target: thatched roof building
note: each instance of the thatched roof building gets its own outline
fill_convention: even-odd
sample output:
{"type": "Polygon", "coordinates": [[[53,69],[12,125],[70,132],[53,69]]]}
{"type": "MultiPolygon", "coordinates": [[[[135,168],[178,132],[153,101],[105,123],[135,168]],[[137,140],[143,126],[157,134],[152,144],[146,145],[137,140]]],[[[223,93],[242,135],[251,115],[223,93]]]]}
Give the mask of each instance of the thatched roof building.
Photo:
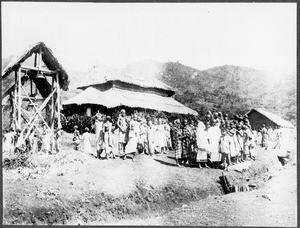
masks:
{"type": "Polygon", "coordinates": [[[82,85],[77,88],[85,90],[84,91],[68,100],[64,101],[62,103],[66,109],[71,108],[73,109],[79,106],[84,109],[91,107],[95,107],[94,110],[90,110],[88,115],[92,112],[96,112],[97,106],[104,108],[104,110],[114,109],[118,107],[128,107],[134,109],[146,109],[166,112],[171,113],[188,114],[197,115],[197,112],[185,106],[177,101],[171,96],[175,94],[173,89],[156,78],[154,77],[150,77],[141,79],[138,75],[135,76],[116,71],[111,71],[103,72],[102,68],[98,73],[97,68],[94,68],[82,77],[82,85]],[[88,79],[93,78],[92,82],[88,79]]]}
{"type": "Polygon", "coordinates": [[[158,95],[153,93],[139,92],[127,90],[116,88],[112,88],[105,91],[100,91],[92,87],[89,87],[81,93],[74,97],[64,102],[63,101],[63,105],[70,105],[74,104],[81,105],[85,104],[98,105],[103,106],[109,109],[114,108],[121,106],[126,106],[132,108],[138,108],[149,109],[171,113],[191,114],[195,115],[198,113],[193,110],[183,105],[171,97],[166,97],[158,95]]]}
{"type": "Polygon", "coordinates": [[[275,127],[290,128],[294,128],[293,124],[287,121],[275,114],[269,112],[265,110],[258,108],[250,110],[247,114],[251,125],[251,126],[256,129],[261,128],[264,123],[266,127],[271,127],[274,129],[275,127]]]}
{"type": "Polygon", "coordinates": [[[91,70],[84,76],[80,82],[78,89],[85,89],[91,86],[103,91],[108,89],[113,84],[126,88],[130,87],[135,90],[144,91],[150,91],[164,94],[165,92],[169,96],[175,95],[172,88],[161,81],[155,77],[140,77],[139,75],[135,75],[123,72],[115,69],[102,66],[94,66],[92,70],[91,70]]]}

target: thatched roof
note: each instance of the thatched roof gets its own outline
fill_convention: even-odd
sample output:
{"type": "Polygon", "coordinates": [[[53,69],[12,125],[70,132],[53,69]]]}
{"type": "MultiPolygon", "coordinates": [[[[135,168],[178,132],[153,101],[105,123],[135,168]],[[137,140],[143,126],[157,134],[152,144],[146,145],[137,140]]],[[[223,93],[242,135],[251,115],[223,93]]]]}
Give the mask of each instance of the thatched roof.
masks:
{"type": "Polygon", "coordinates": [[[64,105],[68,105],[75,104],[79,105],[86,104],[93,104],[100,105],[104,106],[108,108],[114,108],[120,106],[125,106],[133,108],[140,108],[149,109],[168,112],[169,113],[173,113],[190,114],[197,115],[197,112],[185,106],[177,101],[171,97],[164,97],[156,94],[131,91],[122,89],[114,88],[107,90],[102,92],[94,88],[89,87],[81,93],[62,103],[64,105]]]}
{"type": "Polygon", "coordinates": [[[19,55],[18,56],[14,56],[8,63],[2,60],[2,64],[4,62],[6,66],[2,66],[2,80],[8,76],[11,72],[28,58],[34,53],[38,53],[40,48],[41,48],[42,52],[43,52],[42,59],[43,61],[46,65],[48,69],[54,71],[58,71],[59,74],[60,86],[62,89],[67,90],[68,88],[69,81],[68,80],[68,76],[66,72],[58,61],[54,56],[51,50],[42,42],[38,42],[38,43],[31,46],[19,55]]]}
{"type": "Polygon", "coordinates": [[[94,68],[85,74],[81,77],[80,85],[77,89],[84,89],[90,86],[90,85],[101,84],[111,81],[119,81],[140,86],[146,88],[156,88],[172,92],[173,95],[175,93],[174,92],[172,88],[161,81],[155,77],[145,77],[142,75],[137,75],[128,73],[115,69],[103,66],[95,66],[94,68]]]}
{"type": "Polygon", "coordinates": [[[251,113],[256,111],[257,112],[263,115],[273,122],[279,126],[284,127],[290,128],[294,128],[294,125],[288,121],[287,121],[275,114],[269,112],[260,108],[255,108],[257,109],[253,109],[248,112],[247,115],[251,114],[251,113]]]}

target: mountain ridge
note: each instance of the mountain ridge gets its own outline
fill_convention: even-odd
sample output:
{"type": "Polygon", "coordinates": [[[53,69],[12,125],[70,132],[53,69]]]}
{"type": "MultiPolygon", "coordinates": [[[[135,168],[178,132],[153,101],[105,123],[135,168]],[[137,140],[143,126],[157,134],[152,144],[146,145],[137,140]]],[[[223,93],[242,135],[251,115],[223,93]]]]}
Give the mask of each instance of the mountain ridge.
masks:
{"type": "Polygon", "coordinates": [[[296,79],[295,75],[286,75],[278,74],[275,78],[273,73],[249,67],[232,65],[223,65],[201,70],[176,62],[170,62],[162,63],[155,60],[147,59],[126,65],[122,70],[101,65],[93,66],[98,69],[99,74],[94,74],[93,78],[86,78],[87,72],[69,72],[70,82],[70,89],[73,90],[84,82],[92,84],[96,82],[98,76],[103,77],[107,74],[119,74],[119,76],[126,75],[131,77],[135,77],[139,80],[159,80],[173,88],[176,93],[174,98],[187,106],[199,112],[203,116],[208,109],[215,107],[226,113],[230,114],[239,113],[243,114],[253,108],[259,107],[279,115],[295,124],[296,122],[296,79]]]}

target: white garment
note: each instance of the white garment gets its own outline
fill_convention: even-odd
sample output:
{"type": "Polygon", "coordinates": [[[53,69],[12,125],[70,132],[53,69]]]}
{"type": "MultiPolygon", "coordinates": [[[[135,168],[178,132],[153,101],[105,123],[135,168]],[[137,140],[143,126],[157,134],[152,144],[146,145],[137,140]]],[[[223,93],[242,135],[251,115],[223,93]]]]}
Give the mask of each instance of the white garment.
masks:
{"type": "Polygon", "coordinates": [[[148,150],[150,154],[154,154],[155,150],[154,152],[155,148],[155,130],[153,126],[150,127],[149,125],[149,128],[147,130],[147,136],[148,150]]]}
{"type": "Polygon", "coordinates": [[[129,136],[128,134],[129,139],[127,145],[125,147],[125,154],[132,153],[136,152],[138,140],[139,128],[139,123],[137,121],[131,120],[130,123],[130,127],[129,136]]]}
{"type": "Polygon", "coordinates": [[[160,124],[158,125],[156,125],[156,133],[157,147],[159,147],[159,149],[163,147],[165,147],[165,140],[166,142],[165,137],[166,137],[165,134],[164,125],[160,124]]]}
{"type": "Polygon", "coordinates": [[[214,126],[209,128],[207,133],[208,135],[209,142],[211,154],[211,156],[210,160],[213,162],[218,162],[220,161],[219,148],[219,142],[221,135],[221,131],[219,127],[218,126],[214,126]]]}
{"type": "Polygon", "coordinates": [[[234,136],[228,136],[229,146],[230,153],[231,157],[233,157],[237,156],[237,152],[235,143],[234,138],[234,136]]]}
{"type": "Polygon", "coordinates": [[[96,142],[98,142],[101,135],[101,133],[103,130],[103,122],[98,120],[95,120],[94,128],[95,130],[95,136],[96,142]]]}
{"type": "Polygon", "coordinates": [[[203,122],[199,122],[198,127],[197,125],[196,135],[196,139],[197,147],[203,149],[207,150],[208,151],[210,150],[208,140],[207,132],[205,130],[205,126],[203,122]]]}
{"type": "Polygon", "coordinates": [[[51,134],[52,133],[48,132],[44,134],[43,137],[43,150],[47,151],[51,151],[51,134]]]}
{"type": "Polygon", "coordinates": [[[121,143],[125,143],[126,137],[127,125],[125,117],[120,116],[117,122],[118,123],[119,135],[119,142],[121,143]]]}
{"type": "Polygon", "coordinates": [[[165,125],[164,123],[165,137],[165,147],[172,147],[171,134],[171,129],[169,124],[167,122],[165,125]]]}
{"type": "Polygon", "coordinates": [[[93,150],[91,145],[92,141],[92,138],[90,133],[89,132],[85,132],[82,136],[83,149],[82,147],[82,149],[84,153],[89,154],[93,154],[93,150]]]}
{"type": "Polygon", "coordinates": [[[230,136],[226,135],[220,138],[220,150],[219,150],[221,153],[230,154],[230,142],[229,137],[230,136]]]}
{"type": "Polygon", "coordinates": [[[11,132],[6,133],[4,134],[3,145],[3,152],[12,152],[13,150],[13,145],[14,147],[13,142],[13,133],[11,132]]]}

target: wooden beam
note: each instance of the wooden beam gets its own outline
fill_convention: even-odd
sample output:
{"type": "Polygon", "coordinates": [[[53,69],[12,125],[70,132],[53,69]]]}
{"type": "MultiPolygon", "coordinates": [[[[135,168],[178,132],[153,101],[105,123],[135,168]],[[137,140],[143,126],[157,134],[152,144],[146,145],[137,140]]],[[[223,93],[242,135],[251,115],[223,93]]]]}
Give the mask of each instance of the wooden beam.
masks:
{"type": "Polygon", "coordinates": [[[62,128],[61,127],[60,110],[61,104],[60,92],[59,77],[58,73],[56,73],[56,78],[57,88],[56,86],[57,90],[57,106],[58,110],[57,108],[58,112],[57,114],[58,122],[58,128],[62,128]]]}
{"type": "Polygon", "coordinates": [[[33,93],[33,83],[31,78],[30,80],[30,91],[31,95],[30,93],[31,97],[33,93]]]}
{"type": "MultiPolygon", "coordinates": [[[[24,114],[22,114],[22,115],[24,119],[27,123],[29,122],[30,118],[29,114],[22,108],[21,109],[24,114]],[[27,117],[29,119],[26,119],[27,117]],[[26,118],[25,117],[26,115],[26,118]]],[[[38,130],[41,135],[42,133],[38,127],[37,130],[38,130]]]]}
{"type": "Polygon", "coordinates": [[[13,128],[14,128],[15,131],[16,129],[16,112],[17,96],[17,80],[18,78],[17,71],[15,71],[15,79],[14,94],[13,108],[13,112],[12,123],[11,123],[13,128]]]}
{"type": "MultiPolygon", "coordinates": [[[[43,100],[46,99],[41,97],[39,98],[40,97],[35,97],[29,96],[31,100],[35,101],[38,100],[43,100]]],[[[20,96],[22,97],[24,101],[29,101],[29,100],[27,96],[20,96]]]]}
{"type": "MultiPolygon", "coordinates": [[[[27,132],[21,143],[21,144],[27,139],[34,124],[37,119],[37,113],[40,113],[46,106],[49,101],[52,97],[56,90],[56,87],[51,93],[45,100],[39,108],[31,118],[32,119],[30,119],[28,124],[29,124],[27,131],[27,132]]],[[[21,133],[22,134],[23,134],[26,128],[24,128],[21,133]]]]}
{"type": "Polygon", "coordinates": [[[42,54],[42,50],[40,45],[39,47],[39,55],[38,68],[39,70],[41,68],[42,54]]]}
{"type": "MultiPolygon", "coordinates": [[[[55,149],[54,148],[54,143],[55,145],[54,138],[54,121],[55,123],[54,119],[55,120],[54,116],[55,112],[54,99],[54,95],[52,96],[51,105],[51,132],[52,130],[51,140],[52,144],[51,142],[51,150],[55,149]]],[[[54,88],[54,77],[52,77],[52,88],[54,88]]]]}
{"type": "MultiPolygon", "coordinates": [[[[38,67],[22,66],[21,68],[23,72],[25,72],[29,70],[32,70],[42,72],[46,74],[56,74],[56,71],[52,71],[47,69],[38,68],[38,67]]],[[[50,75],[48,76],[52,76],[54,75],[50,75]]]]}
{"type": "Polygon", "coordinates": [[[34,67],[37,67],[37,55],[39,54],[35,53],[34,63],[34,67]]]}
{"type": "Polygon", "coordinates": [[[18,129],[21,129],[22,120],[21,117],[21,105],[22,101],[21,94],[21,68],[19,68],[18,71],[18,129]]]}
{"type": "Polygon", "coordinates": [[[28,99],[35,109],[35,110],[39,116],[43,121],[47,128],[50,129],[50,128],[47,123],[42,116],[40,112],[38,112],[38,109],[36,105],[32,100],[24,88],[22,87],[23,90],[25,94],[27,99],[28,99]]]}

